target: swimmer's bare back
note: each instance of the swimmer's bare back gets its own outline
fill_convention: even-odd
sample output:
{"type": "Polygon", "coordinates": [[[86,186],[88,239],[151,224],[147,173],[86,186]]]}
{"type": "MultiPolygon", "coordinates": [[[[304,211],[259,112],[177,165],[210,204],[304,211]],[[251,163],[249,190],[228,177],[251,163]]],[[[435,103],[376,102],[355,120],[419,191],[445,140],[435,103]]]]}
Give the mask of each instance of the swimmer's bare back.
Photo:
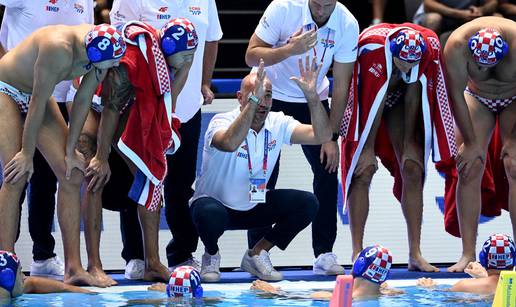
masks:
{"type": "Polygon", "coordinates": [[[89,63],[84,42],[84,38],[94,25],[83,24],[76,26],[72,26],[56,25],[44,27],[36,31],[19,44],[0,59],[0,80],[5,82],[26,93],[32,93],[36,69],[37,66],[45,66],[45,70],[57,83],[63,80],[72,80],[77,77],[84,75],[89,71],[84,67],[89,63]]]}

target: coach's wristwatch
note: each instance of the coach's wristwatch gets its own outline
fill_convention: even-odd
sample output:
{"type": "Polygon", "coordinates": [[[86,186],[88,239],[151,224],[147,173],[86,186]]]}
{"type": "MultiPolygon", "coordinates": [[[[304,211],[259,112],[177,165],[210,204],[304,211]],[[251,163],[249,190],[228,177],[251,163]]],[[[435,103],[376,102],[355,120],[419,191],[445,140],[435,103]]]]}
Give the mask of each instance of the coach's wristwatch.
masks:
{"type": "Polygon", "coordinates": [[[337,133],[333,133],[332,136],[332,141],[334,142],[338,141],[339,137],[339,134],[337,133]]]}
{"type": "Polygon", "coordinates": [[[250,92],[248,96],[248,102],[250,102],[256,105],[259,105],[260,101],[260,100],[256,95],[255,97],[254,93],[250,92]]]}

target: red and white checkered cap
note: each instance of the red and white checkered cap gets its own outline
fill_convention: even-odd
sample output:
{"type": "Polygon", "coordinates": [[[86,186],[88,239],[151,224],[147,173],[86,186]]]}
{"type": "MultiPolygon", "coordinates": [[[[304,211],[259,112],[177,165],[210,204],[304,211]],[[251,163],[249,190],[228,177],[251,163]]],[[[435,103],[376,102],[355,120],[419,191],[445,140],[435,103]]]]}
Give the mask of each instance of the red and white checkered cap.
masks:
{"type": "Polygon", "coordinates": [[[367,276],[370,280],[378,283],[382,283],[386,280],[388,273],[392,264],[392,255],[390,251],[386,248],[377,244],[376,249],[376,256],[372,263],[368,266],[366,270],[363,274],[363,276],[367,276]]]}
{"type": "Polygon", "coordinates": [[[415,62],[420,61],[426,49],[426,46],[423,38],[419,31],[414,30],[410,29],[404,29],[399,31],[395,39],[391,41],[391,51],[395,57],[407,62],[415,62]]]}
{"type": "Polygon", "coordinates": [[[124,55],[126,48],[126,44],[120,32],[117,28],[111,25],[107,24],[101,24],[96,26],[91,30],[88,33],[85,38],[85,43],[87,50],[93,43],[98,50],[102,53],[102,60],[116,59],[121,57],[124,55]],[[96,38],[106,38],[107,40],[102,39],[102,40],[96,38]],[[107,51],[110,53],[107,54],[103,51],[107,51]]]}
{"type": "Polygon", "coordinates": [[[508,235],[502,234],[493,234],[485,242],[482,249],[480,257],[481,262],[485,262],[485,267],[491,269],[509,269],[513,267],[515,259],[516,251],[516,247],[514,241],[508,235]]]}
{"type": "Polygon", "coordinates": [[[493,29],[486,28],[479,31],[473,36],[469,39],[468,44],[473,57],[476,62],[480,64],[488,65],[492,65],[498,63],[504,56],[507,52],[508,46],[499,32],[493,29]]]}
{"type": "Polygon", "coordinates": [[[167,292],[168,296],[173,297],[186,297],[190,298],[194,297],[198,297],[198,288],[201,288],[201,294],[202,296],[201,279],[199,272],[194,268],[190,266],[180,266],[173,271],[170,278],[169,283],[167,287],[167,292]]]}

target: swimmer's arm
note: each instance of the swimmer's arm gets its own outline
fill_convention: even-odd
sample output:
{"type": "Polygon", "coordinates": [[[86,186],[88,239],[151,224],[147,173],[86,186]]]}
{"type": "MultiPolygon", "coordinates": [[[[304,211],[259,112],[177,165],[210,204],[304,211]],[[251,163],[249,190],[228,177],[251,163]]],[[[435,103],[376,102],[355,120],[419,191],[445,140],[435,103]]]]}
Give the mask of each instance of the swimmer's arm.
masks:
{"type": "Polygon", "coordinates": [[[403,138],[404,142],[415,142],[416,133],[419,122],[419,118],[418,113],[420,109],[421,103],[421,95],[422,87],[420,82],[415,82],[407,86],[407,90],[405,95],[404,108],[404,121],[405,119],[404,129],[406,136],[403,138]],[[409,135],[410,139],[406,137],[409,135]]]}
{"type": "Polygon", "coordinates": [[[172,105],[174,111],[176,107],[177,98],[183,89],[187,79],[191,66],[193,62],[193,56],[192,58],[192,62],[185,62],[182,67],[178,70],[174,72],[174,78],[172,86],[172,105]]]}
{"type": "Polygon", "coordinates": [[[109,156],[111,146],[117,126],[119,121],[120,115],[119,111],[109,102],[104,108],[101,115],[97,137],[97,149],[95,157],[99,160],[103,161],[107,161],[109,156]]]}
{"type": "Polygon", "coordinates": [[[27,277],[24,281],[24,293],[28,294],[29,293],[39,294],[50,293],[73,292],[74,293],[94,293],[90,291],[79,287],[66,284],[62,282],[51,279],[38,277],[27,277]]]}
{"type": "Polygon", "coordinates": [[[347,103],[350,83],[352,75],[355,62],[347,63],[341,63],[334,61],[333,66],[333,73],[334,81],[332,94],[330,116],[330,120],[331,128],[333,133],[338,133],[347,103]]]}
{"type": "Polygon", "coordinates": [[[465,279],[458,282],[449,289],[450,291],[455,292],[462,292],[478,294],[491,294],[495,292],[497,284],[496,279],[486,278],[477,278],[475,279],[465,279]]]}
{"type": "Polygon", "coordinates": [[[107,74],[107,70],[103,70],[97,80],[95,69],[92,69],[83,77],[78,90],[74,98],[69,124],[69,133],[66,146],[66,155],[71,157],[74,152],[77,141],[83,127],[90,108],[95,91],[97,87],[107,74]]]}
{"type": "Polygon", "coordinates": [[[444,52],[444,56],[446,64],[447,77],[447,87],[449,92],[449,96],[452,101],[453,111],[455,120],[464,140],[465,145],[469,145],[474,143],[476,139],[468,108],[465,100],[464,93],[468,81],[467,62],[465,59],[464,48],[463,44],[452,40],[453,34],[452,35],[445,46],[444,52]]]}
{"type": "Polygon", "coordinates": [[[44,119],[48,102],[56,84],[58,83],[57,76],[62,70],[67,68],[68,64],[67,61],[62,61],[57,59],[69,58],[69,55],[63,50],[51,50],[54,46],[48,46],[42,45],[40,49],[37,60],[34,65],[34,69],[33,92],[31,97],[23,131],[22,144],[22,152],[26,154],[30,157],[33,157],[37,142],[37,136],[44,119]]]}

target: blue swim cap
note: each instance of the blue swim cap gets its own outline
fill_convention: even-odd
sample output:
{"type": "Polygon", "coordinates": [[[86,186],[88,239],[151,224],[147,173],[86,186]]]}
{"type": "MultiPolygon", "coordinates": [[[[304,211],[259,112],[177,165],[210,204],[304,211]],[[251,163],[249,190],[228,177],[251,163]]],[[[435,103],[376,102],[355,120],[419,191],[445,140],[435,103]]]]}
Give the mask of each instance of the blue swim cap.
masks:
{"type": "Polygon", "coordinates": [[[114,26],[107,24],[101,24],[94,27],[85,37],[85,42],[88,58],[91,63],[95,63],[113,59],[121,58],[125,54],[126,44],[119,30],[114,26]]]}
{"type": "Polygon", "coordinates": [[[380,284],[387,280],[392,262],[392,255],[388,249],[380,245],[368,246],[363,250],[361,252],[354,263],[352,273],[353,277],[360,277],[375,283],[380,284]]]}
{"type": "Polygon", "coordinates": [[[5,251],[0,251],[0,287],[8,291],[12,297],[12,292],[15,284],[17,272],[20,262],[16,255],[13,253],[5,251]]]}
{"type": "Polygon", "coordinates": [[[493,234],[485,241],[479,254],[479,261],[484,268],[489,269],[493,269],[502,270],[511,269],[514,267],[516,256],[516,248],[515,244],[513,240],[510,236],[503,234],[493,234]]]}
{"type": "Polygon", "coordinates": [[[409,29],[404,29],[399,31],[396,37],[390,41],[390,50],[394,56],[406,62],[411,63],[415,62],[420,61],[423,55],[426,50],[426,44],[420,32],[415,30],[409,29]]]}
{"type": "Polygon", "coordinates": [[[161,45],[163,53],[166,57],[182,51],[195,49],[198,44],[198,37],[194,26],[188,19],[184,18],[176,18],[170,20],[161,30],[161,45]]]}
{"type": "Polygon", "coordinates": [[[468,44],[470,50],[475,61],[480,64],[487,65],[493,65],[498,63],[508,52],[509,47],[507,43],[503,38],[500,33],[492,29],[482,29],[469,39],[468,44]]]}
{"type": "Polygon", "coordinates": [[[166,290],[169,297],[201,298],[203,295],[203,289],[201,285],[201,278],[199,272],[194,268],[190,266],[180,266],[175,269],[172,273],[166,290]]]}

